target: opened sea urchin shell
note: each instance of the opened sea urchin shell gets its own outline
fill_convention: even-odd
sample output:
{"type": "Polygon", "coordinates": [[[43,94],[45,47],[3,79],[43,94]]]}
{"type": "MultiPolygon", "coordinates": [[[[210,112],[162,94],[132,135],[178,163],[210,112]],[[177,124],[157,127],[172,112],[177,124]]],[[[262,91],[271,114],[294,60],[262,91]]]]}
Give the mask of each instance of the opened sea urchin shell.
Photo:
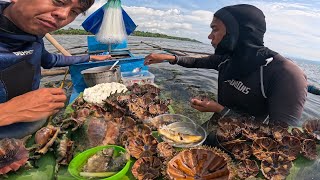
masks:
{"type": "Polygon", "coordinates": [[[313,160],[317,159],[318,155],[317,156],[316,143],[313,139],[305,139],[302,143],[302,152],[303,156],[304,156],[309,159],[312,160],[313,160]]]}
{"type": "Polygon", "coordinates": [[[140,180],[151,179],[155,179],[161,175],[161,170],[162,164],[161,160],[157,157],[153,156],[149,157],[143,157],[137,160],[133,166],[131,172],[132,170],[132,173],[136,178],[140,180]]]}
{"type": "Polygon", "coordinates": [[[256,161],[247,159],[246,160],[240,161],[241,162],[237,165],[238,171],[238,176],[242,179],[244,179],[257,176],[259,172],[259,167],[256,161]]]}
{"type": "Polygon", "coordinates": [[[270,155],[261,162],[261,170],[264,176],[268,179],[281,180],[286,178],[286,177],[289,173],[290,169],[292,166],[292,161],[290,161],[287,157],[282,154],[278,153],[270,153],[270,155]]]}
{"type": "Polygon", "coordinates": [[[234,175],[234,169],[230,157],[218,149],[214,149],[202,147],[200,148],[195,148],[184,150],[180,152],[169,161],[166,170],[168,177],[175,180],[180,179],[198,179],[209,180],[218,179],[225,180],[232,179],[234,175]]]}
{"type": "Polygon", "coordinates": [[[217,130],[217,135],[216,133],[218,140],[222,142],[235,140],[237,136],[241,134],[241,128],[238,126],[234,124],[227,124],[222,127],[219,127],[217,130]]]}
{"type": "Polygon", "coordinates": [[[150,156],[156,154],[157,150],[157,146],[158,142],[157,141],[152,135],[146,134],[148,135],[138,135],[130,139],[128,144],[126,147],[126,148],[129,152],[131,156],[135,157],[137,159],[141,157],[150,156]]]}
{"type": "Polygon", "coordinates": [[[236,143],[230,143],[224,146],[227,150],[231,152],[234,157],[239,160],[244,160],[250,158],[250,157],[253,153],[253,151],[251,145],[250,145],[245,142],[241,142],[233,141],[236,143]]]}
{"type": "Polygon", "coordinates": [[[266,137],[261,137],[263,138],[259,138],[255,140],[254,140],[252,145],[253,155],[256,156],[257,159],[261,160],[267,157],[268,157],[271,152],[274,152],[278,150],[278,143],[270,138],[266,137]]]}
{"type": "Polygon", "coordinates": [[[320,120],[314,119],[316,120],[308,120],[303,123],[302,127],[305,132],[312,137],[316,139],[320,140],[320,120]]]}

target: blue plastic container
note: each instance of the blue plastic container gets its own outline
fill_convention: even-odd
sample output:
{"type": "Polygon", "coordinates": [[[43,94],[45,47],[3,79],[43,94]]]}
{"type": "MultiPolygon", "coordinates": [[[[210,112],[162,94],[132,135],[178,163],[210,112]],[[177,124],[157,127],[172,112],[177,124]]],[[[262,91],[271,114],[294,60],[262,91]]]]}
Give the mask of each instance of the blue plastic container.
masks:
{"type": "Polygon", "coordinates": [[[89,62],[72,65],[69,68],[73,85],[73,88],[71,96],[69,102],[70,103],[82,92],[83,92],[86,87],[87,89],[83,76],[81,75],[81,71],[90,68],[101,66],[108,66],[112,65],[116,62],[115,61],[119,60],[119,63],[116,65],[120,65],[120,72],[131,72],[134,68],[138,67],[142,67],[142,70],[148,70],[148,67],[143,65],[144,61],[144,57],[135,56],[135,57],[126,58],[122,59],[108,60],[100,62],[89,62]]]}
{"type": "MultiPolygon", "coordinates": [[[[96,36],[88,36],[87,38],[88,48],[88,52],[89,54],[92,53],[99,51],[109,51],[109,45],[107,44],[103,44],[97,41],[95,37],[96,36]]],[[[127,48],[127,40],[124,40],[122,43],[118,44],[112,44],[111,46],[111,50],[119,49],[123,49],[127,48]]]]}

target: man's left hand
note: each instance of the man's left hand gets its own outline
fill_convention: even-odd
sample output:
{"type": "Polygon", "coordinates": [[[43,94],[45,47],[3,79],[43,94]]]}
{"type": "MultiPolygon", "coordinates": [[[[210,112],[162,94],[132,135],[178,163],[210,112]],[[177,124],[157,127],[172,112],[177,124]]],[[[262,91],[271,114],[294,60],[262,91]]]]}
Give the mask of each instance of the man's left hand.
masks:
{"type": "Polygon", "coordinates": [[[90,57],[90,61],[102,61],[107,60],[112,58],[112,56],[110,55],[91,55],[90,57]]]}
{"type": "Polygon", "coordinates": [[[220,113],[224,108],[223,106],[216,102],[211,100],[202,100],[194,98],[192,99],[191,100],[191,108],[192,106],[195,110],[196,109],[201,112],[213,112],[220,113]]]}

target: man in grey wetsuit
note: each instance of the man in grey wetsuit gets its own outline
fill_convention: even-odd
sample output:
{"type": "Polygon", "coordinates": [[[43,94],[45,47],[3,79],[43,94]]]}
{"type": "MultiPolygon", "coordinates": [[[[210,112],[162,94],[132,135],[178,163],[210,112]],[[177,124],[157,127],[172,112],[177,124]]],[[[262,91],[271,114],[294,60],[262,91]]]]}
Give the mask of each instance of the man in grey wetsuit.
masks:
{"type": "MultiPolygon", "coordinates": [[[[301,124],[300,119],[307,94],[307,82],[306,77],[301,69],[296,64],[264,46],[263,38],[266,30],[265,16],[261,10],[251,5],[241,4],[240,5],[228,6],[221,9],[215,13],[211,25],[212,31],[208,36],[215,50],[215,54],[207,57],[199,58],[174,56],[163,54],[150,54],[145,59],[145,65],[157,63],[167,60],[172,64],[177,64],[189,68],[201,68],[214,69],[219,71],[218,86],[218,102],[207,100],[191,99],[192,107],[202,112],[213,112],[220,115],[220,117],[237,116],[242,113],[248,114],[255,117],[257,121],[267,121],[275,123],[280,122],[284,122],[290,125],[294,125],[301,124]]],[[[207,122],[213,124],[213,120],[207,122]]]]}

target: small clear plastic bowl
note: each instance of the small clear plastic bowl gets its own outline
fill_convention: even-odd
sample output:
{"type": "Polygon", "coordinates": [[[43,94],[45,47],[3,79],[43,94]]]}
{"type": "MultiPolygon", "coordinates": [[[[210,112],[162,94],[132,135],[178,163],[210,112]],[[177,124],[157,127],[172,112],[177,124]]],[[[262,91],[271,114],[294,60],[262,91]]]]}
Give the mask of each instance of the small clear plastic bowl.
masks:
{"type": "Polygon", "coordinates": [[[164,114],[156,116],[156,117],[145,120],[145,123],[157,128],[161,127],[161,126],[170,124],[176,122],[182,122],[191,123],[195,124],[194,121],[187,117],[183,115],[177,114],[164,114]]]}
{"type": "Polygon", "coordinates": [[[207,136],[207,134],[204,128],[194,122],[194,121],[187,117],[183,115],[177,114],[162,114],[164,115],[160,115],[148,120],[147,124],[149,123],[153,125],[158,128],[162,126],[166,126],[166,128],[168,128],[173,131],[178,132],[185,134],[199,135],[203,137],[204,138],[200,141],[193,143],[178,143],[164,137],[160,135],[161,139],[166,142],[175,147],[179,147],[184,148],[193,147],[202,145],[205,140],[207,136]]]}

